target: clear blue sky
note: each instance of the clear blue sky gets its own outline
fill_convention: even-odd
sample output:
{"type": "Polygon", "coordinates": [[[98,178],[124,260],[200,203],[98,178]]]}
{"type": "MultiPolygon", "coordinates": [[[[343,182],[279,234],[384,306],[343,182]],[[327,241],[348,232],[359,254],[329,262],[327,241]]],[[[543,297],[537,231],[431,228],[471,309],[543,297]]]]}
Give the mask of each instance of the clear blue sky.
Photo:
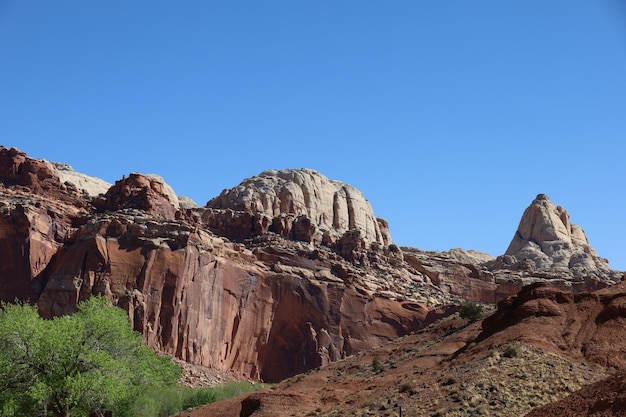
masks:
{"type": "Polygon", "coordinates": [[[502,255],[513,236],[522,213],[539,192],[568,209],[572,222],[581,226],[600,255],[609,259],[614,268],[626,270],[626,5],[622,0],[426,1],[170,1],[0,0],[0,144],[20,148],[33,157],[69,163],[77,170],[112,182],[131,172],[158,173],[178,192],[202,204],[240,181],[269,168],[311,168],[360,188],[378,215],[389,221],[393,239],[399,244],[437,251],[458,247],[502,255]]]}

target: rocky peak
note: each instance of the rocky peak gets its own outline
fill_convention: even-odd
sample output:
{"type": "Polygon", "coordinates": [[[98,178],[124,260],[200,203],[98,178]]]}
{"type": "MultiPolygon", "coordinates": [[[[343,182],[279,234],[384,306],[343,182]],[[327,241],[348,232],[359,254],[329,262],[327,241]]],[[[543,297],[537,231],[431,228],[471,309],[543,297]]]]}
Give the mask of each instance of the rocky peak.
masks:
{"type": "Polygon", "coordinates": [[[563,207],[554,205],[547,196],[540,193],[524,212],[516,232],[504,256],[498,258],[507,266],[529,271],[547,271],[575,277],[594,277],[612,275],[615,271],[611,270],[606,259],[599,257],[589,243],[583,229],[576,225],[571,223],[569,214],[563,207]]]}
{"type": "Polygon", "coordinates": [[[15,148],[7,148],[0,145],[0,183],[6,187],[12,188],[45,197],[49,197],[72,204],[78,207],[83,207],[86,203],[76,196],[73,187],[68,187],[62,183],[55,169],[46,161],[42,159],[34,159],[29,157],[23,152],[15,148]]]}
{"type": "Polygon", "coordinates": [[[590,245],[583,230],[579,226],[570,223],[569,213],[563,207],[554,205],[545,194],[539,194],[531,204],[525,211],[522,217],[515,236],[505,254],[513,255],[517,254],[528,242],[534,242],[540,246],[549,242],[556,241],[562,241],[574,246],[590,245]]]}
{"type": "Polygon", "coordinates": [[[385,222],[375,217],[371,206],[359,190],[350,185],[329,179],[320,173],[310,169],[286,169],[284,170],[267,170],[256,176],[246,179],[236,187],[224,190],[220,195],[207,203],[207,208],[218,209],[228,209],[245,212],[251,215],[261,214],[272,219],[278,219],[285,216],[299,217],[306,216],[312,225],[320,230],[321,234],[331,232],[338,238],[350,230],[358,230],[363,241],[369,243],[376,242],[387,246],[392,242],[385,222]]]}
{"type": "Polygon", "coordinates": [[[170,186],[166,184],[161,177],[154,175],[145,175],[137,173],[131,173],[128,177],[124,177],[116,182],[107,192],[103,198],[94,200],[94,205],[101,210],[110,210],[114,211],[124,209],[135,209],[143,211],[146,214],[151,216],[162,217],[166,219],[175,219],[178,208],[179,202],[170,186]]]}

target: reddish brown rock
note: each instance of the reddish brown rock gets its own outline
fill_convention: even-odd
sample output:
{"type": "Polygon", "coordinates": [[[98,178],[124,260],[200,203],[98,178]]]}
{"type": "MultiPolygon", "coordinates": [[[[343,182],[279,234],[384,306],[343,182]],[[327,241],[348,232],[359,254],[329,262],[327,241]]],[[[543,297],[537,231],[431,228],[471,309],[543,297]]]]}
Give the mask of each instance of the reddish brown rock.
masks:
{"type": "Polygon", "coordinates": [[[536,409],[527,414],[526,417],[622,417],[626,416],[626,372],[622,371],[606,379],[587,386],[563,399],[536,409]]]}
{"type": "Polygon", "coordinates": [[[6,188],[18,188],[20,192],[30,193],[45,197],[54,199],[58,201],[74,205],[81,208],[87,205],[83,199],[76,195],[75,190],[69,189],[61,183],[53,168],[45,160],[37,160],[30,158],[23,152],[14,148],[7,148],[0,146],[0,183],[6,188]]]}
{"type": "Polygon", "coordinates": [[[40,194],[47,190],[56,189],[60,189],[61,185],[59,179],[45,162],[40,160],[35,160],[26,156],[26,154],[14,148],[9,148],[0,147],[0,181],[7,186],[16,185],[27,187],[36,193],[40,194]]]}
{"type": "Polygon", "coordinates": [[[66,188],[61,184],[45,162],[29,158],[21,151],[0,147],[0,300],[12,302],[16,299],[36,301],[45,284],[44,271],[64,242],[75,229],[75,225],[80,222],[81,213],[86,214],[87,202],[68,193],[66,188]]]}
{"type": "Polygon", "coordinates": [[[502,339],[516,340],[559,353],[566,352],[593,362],[626,370],[626,340],[623,336],[623,330],[626,325],[626,288],[625,284],[590,293],[577,293],[565,292],[549,284],[538,283],[525,287],[515,296],[499,301],[497,312],[483,321],[483,333],[479,336],[479,340],[488,340],[491,345],[498,345],[502,339]]]}
{"type": "Polygon", "coordinates": [[[95,203],[99,210],[109,210],[114,211],[124,209],[135,209],[143,211],[146,214],[151,216],[160,217],[171,220],[176,217],[177,209],[175,205],[178,201],[172,201],[172,193],[168,193],[168,187],[160,177],[152,176],[148,176],[132,172],[129,176],[117,181],[107,192],[102,199],[97,199],[95,203]]]}
{"type": "Polygon", "coordinates": [[[187,361],[221,370],[232,370],[244,376],[275,381],[381,344],[415,330],[443,315],[450,314],[450,310],[433,311],[425,304],[395,299],[376,290],[375,276],[368,281],[358,278],[350,264],[328,251],[312,250],[282,240],[279,248],[269,244],[257,245],[253,251],[180,222],[156,221],[151,217],[133,216],[118,213],[94,218],[79,230],[74,239],[56,258],[48,272],[48,282],[39,300],[40,311],[47,317],[73,312],[77,302],[93,294],[103,294],[128,311],[135,329],[143,332],[150,346],[187,361]],[[346,280],[332,273],[341,266],[346,280]]]}

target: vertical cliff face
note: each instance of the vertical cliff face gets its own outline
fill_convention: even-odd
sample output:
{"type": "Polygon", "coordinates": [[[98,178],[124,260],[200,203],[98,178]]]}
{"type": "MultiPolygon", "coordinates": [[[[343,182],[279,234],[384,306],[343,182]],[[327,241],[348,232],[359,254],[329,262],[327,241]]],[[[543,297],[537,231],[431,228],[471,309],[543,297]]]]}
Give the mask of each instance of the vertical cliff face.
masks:
{"type": "Polygon", "coordinates": [[[331,271],[343,269],[345,273],[353,267],[330,253],[310,252],[296,244],[292,249],[277,249],[264,245],[257,246],[254,251],[179,222],[155,221],[152,217],[117,214],[105,214],[81,227],[73,241],[59,254],[49,269],[47,285],[39,298],[39,309],[46,317],[71,313],[79,301],[93,294],[102,294],[128,311],[134,328],[143,333],[150,346],[186,361],[269,381],[276,381],[380,344],[408,333],[449,312],[445,310],[434,311],[425,304],[394,299],[371,290],[365,292],[366,281],[348,284],[331,271]],[[292,258],[297,265],[307,264],[308,268],[288,265],[292,258]],[[306,261],[301,259],[303,253],[309,253],[306,261]]]}
{"type": "Polygon", "coordinates": [[[44,271],[64,242],[74,230],[73,223],[79,212],[84,211],[87,205],[83,199],[73,194],[59,179],[54,170],[45,161],[28,158],[24,153],[14,148],[8,149],[0,146],[0,300],[11,301],[17,299],[36,301],[45,283],[44,271]]]}

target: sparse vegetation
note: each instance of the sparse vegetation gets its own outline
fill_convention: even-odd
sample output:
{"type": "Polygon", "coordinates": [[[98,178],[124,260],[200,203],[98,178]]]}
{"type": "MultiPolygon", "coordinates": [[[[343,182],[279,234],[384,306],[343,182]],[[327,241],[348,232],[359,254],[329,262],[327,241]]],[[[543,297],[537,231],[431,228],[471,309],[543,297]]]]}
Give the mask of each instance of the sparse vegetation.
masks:
{"type": "Polygon", "coordinates": [[[379,359],[377,355],[375,355],[372,360],[372,370],[376,373],[377,373],[383,370],[383,366],[379,359]]]}
{"type": "Polygon", "coordinates": [[[405,381],[401,383],[398,390],[400,394],[401,393],[408,392],[414,388],[414,384],[410,381],[405,381]]]}
{"type": "Polygon", "coordinates": [[[472,321],[475,321],[479,319],[483,316],[483,306],[477,303],[473,302],[468,302],[462,306],[459,312],[461,317],[461,318],[468,319],[472,321]]]}
{"type": "Polygon", "coordinates": [[[521,351],[521,346],[518,344],[510,344],[505,347],[505,348],[503,352],[503,356],[507,358],[511,358],[519,356],[519,355],[521,351]]]}

